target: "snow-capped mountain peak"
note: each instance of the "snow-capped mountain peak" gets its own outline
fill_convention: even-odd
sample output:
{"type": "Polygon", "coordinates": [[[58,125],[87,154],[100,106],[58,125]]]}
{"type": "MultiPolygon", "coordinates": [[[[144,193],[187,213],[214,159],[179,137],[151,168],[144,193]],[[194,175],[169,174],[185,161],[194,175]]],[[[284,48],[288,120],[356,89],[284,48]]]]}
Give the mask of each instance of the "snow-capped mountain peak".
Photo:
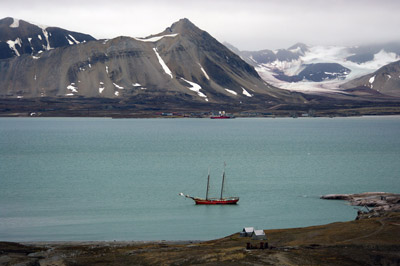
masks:
{"type": "Polygon", "coordinates": [[[45,51],[59,47],[73,45],[92,40],[96,40],[92,36],[55,27],[51,27],[44,25],[37,24],[14,18],[8,17],[0,20],[0,59],[10,58],[16,56],[20,56],[23,54],[29,54],[36,57],[45,51]]]}
{"type": "Polygon", "coordinates": [[[271,52],[271,50],[264,50],[252,52],[247,51],[243,52],[237,50],[240,56],[249,63],[253,65],[259,74],[265,81],[283,89],[305,92],[311,92],[336,91],[341,90],[339,86],[348,81],[373,72],[379,68],[400,59],[400,43],[396,44],[392,43],[388,44],[369,46],[348,47],[342,46],[308,46],[302,43],[298,43],[286,49],[279,49],[271,52]]]}

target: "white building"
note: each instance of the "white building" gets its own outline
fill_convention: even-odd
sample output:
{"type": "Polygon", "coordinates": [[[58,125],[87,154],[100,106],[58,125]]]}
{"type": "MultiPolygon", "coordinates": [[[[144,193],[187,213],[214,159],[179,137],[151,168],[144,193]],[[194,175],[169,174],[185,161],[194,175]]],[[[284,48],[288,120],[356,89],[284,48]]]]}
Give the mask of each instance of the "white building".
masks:
{"type": "Polygon", "coordinates": [[[267,240],[267,238],[265,232],[262,230],[254,230],[251,236],[252,240],[267,240]]]}
{"type": "Polygon", "coordinates": [[[240,234],[240,236],[245,237],[251,237],[254,231],[254,227],[245,227],[240,234]]]}

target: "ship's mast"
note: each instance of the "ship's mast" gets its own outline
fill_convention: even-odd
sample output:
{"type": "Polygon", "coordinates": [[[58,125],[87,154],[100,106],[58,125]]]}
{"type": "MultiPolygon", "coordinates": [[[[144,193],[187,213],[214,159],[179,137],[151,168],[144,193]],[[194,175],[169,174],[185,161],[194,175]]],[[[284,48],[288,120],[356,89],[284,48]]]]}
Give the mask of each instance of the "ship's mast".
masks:
{"type": "Polygon", "coordinates": [[[224,161],[224,166],[222,180],[221,190],[221,194],[220,199],[224,198],[223,197],[224,182],[225,178],[225,168],[226,164],[224,161]]]}
{"type": "Polygon", "coordinates": [[[209,188],[210,174],[210,167],[208,170],[208,176],[207,185],[206,196],[206,200],[208,200],[209,188]]]}

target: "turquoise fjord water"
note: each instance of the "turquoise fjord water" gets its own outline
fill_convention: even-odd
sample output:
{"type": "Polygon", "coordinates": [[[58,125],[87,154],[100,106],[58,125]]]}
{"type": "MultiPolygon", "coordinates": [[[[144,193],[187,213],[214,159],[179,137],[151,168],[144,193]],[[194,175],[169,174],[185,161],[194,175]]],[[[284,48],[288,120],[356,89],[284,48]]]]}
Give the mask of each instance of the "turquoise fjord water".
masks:
{"type": "Polygon", "coordinates": [[[331,193],[352,193],[370,191],[400,192],[400,117],[365,117],[361,118],[243,119],[226,120],[194,119],[112,119],[90,118],[0,118],[0,241],[79,240],[202,240],[218,238],[240,231],[244,226],[254,226],[260,229],[300,227],[354,219],[356,211],[344,202],[319,200],[319,195],[331,193]],[[196,196],[205,196],[207,171],[210,166],[212,183],[212,196],[218,196],[224,160],[227,164],[227,194],[241,197],[238,206],[197,206],[190,200],[177,195],[181,192],[196,196]]]}

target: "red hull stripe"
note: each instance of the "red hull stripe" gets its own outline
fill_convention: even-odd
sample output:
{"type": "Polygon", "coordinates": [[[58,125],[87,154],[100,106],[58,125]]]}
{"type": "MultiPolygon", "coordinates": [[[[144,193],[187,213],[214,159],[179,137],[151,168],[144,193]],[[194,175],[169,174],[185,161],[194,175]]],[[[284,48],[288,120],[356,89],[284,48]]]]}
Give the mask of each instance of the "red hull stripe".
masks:
{"type": "Polygon", "coordinates": [[[214,205],[218,204],[222,205],[227,204],[235,204],[240,200],[238,199],[233,199],[231,200],[195,200],[195,203],[199,205],[214,205]]]}

